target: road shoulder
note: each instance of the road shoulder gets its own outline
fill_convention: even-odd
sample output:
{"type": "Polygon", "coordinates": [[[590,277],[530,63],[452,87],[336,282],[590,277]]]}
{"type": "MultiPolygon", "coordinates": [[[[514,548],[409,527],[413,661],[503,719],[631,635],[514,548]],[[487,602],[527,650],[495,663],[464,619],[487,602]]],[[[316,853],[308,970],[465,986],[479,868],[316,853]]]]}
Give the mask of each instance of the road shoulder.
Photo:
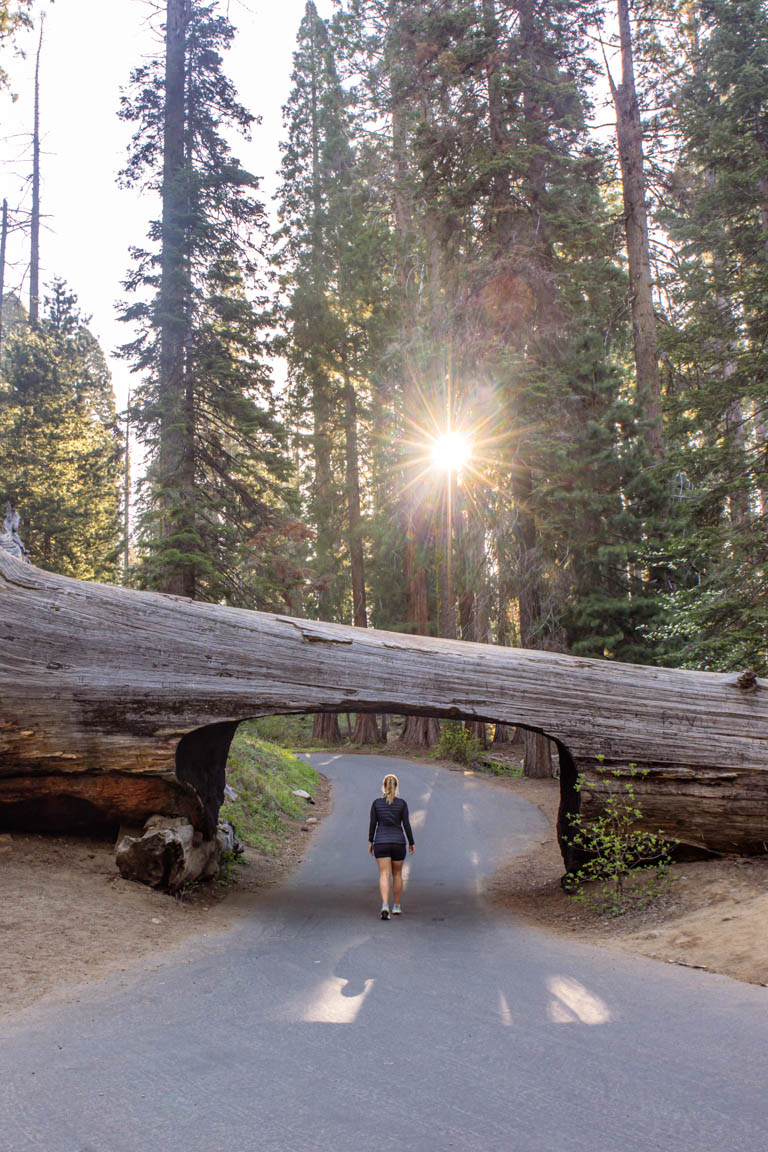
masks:
{"type": "Polygon", "coordinates": [[[500,785],[538,805],[549,821],[549,830],[532,850],[503,860],[488,887],[488,895],[494,906],[514,912],[542,929],[577,937],[590,943],[651,957],[667,962],[719,973],[747,982],[768,986],[768,951],[765,944],[768,915],[768,857],[736,857],[674,864],[669,889],[652,907],[612,918],[598,914],[567,896],[560,885],[563,867],[555,832],[559,793],[559,782],[522,779],[501,779],[500,785]]]}

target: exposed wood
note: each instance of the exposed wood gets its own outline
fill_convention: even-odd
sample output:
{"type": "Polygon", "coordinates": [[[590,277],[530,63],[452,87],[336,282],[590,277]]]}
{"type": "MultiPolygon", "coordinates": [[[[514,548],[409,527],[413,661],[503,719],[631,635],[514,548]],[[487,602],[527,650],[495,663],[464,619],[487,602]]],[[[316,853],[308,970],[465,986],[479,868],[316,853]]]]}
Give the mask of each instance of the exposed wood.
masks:
{"type": "Polygon", "coordinates": [[[156,816],[147,821],[143,834],[138,836],[123,835],[116,847],[116,863],[123,877],[174,893],[180,890],[186,882],[212,878],[218,874],[221,849],[218,838],[205,839],[185,818],[168,818],[156,816]]]}
{"type": "Polygon", "coordinates": [[[229,743],[239,720],[260,715],[308,712],[383,712],[518,724],[558,740],[564,807],[591,816],[632,765],[648,773],[635,784],[648,821],[690,845],[714,851],[763,852],[768,841],[768,681],[747,677],[747,691],[730,675],[626,665],[553,653],[390,633],[258,613],[70,579],[36,569],[0,551],[0,823],[32,825],[55,800],[62,812],[70,800],[88,804],[101,818],[136,823],[154,813],[185,816],[209,838],[215,830],[229,743]],[[573,787],[577,770],[586,778],[580,794],[573,787]]]}

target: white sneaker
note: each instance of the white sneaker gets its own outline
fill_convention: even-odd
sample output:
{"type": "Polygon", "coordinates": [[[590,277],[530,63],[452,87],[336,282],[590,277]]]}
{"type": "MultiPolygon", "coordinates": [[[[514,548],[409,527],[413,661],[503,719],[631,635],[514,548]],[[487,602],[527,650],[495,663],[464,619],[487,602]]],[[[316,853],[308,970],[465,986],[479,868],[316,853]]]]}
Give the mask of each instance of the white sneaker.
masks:
{"type": "Polygon", "coordinates": [[[382,904],[381,911],[381,920],[388,920],[390,916],[389,906],[385,903],[386,904],[382,904]]]}
{"type": "Polygon", "coordinates": [[[392,915],[401,915],[401,908],[399,904],[394,904],[392,908],[392,915]]]}

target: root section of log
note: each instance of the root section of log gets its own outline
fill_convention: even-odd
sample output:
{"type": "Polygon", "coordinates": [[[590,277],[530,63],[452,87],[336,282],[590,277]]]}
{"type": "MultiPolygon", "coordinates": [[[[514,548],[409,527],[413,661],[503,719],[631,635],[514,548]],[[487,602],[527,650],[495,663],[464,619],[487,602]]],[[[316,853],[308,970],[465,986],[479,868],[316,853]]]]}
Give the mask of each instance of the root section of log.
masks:
{"type": "Polygon", "coordinates": [[[646,772],[634,785],[647,824],[695,848],[720,852],[762,852],[768,842],[768,683],[751,674],[738,677],[640,666],[299,620],[72,580],[33,568],[0,549],[0,828],[108,830],[119,824],[142,825],[150,816],[183,817],[204,842],[214,838],[231,738],[240,720],[261,715],[313,712],[333,721],[338,713],[407,715],[406,737],[432,744],[441,718],[520,727],[554,738],[560,754],[561,822],[580,807],[588,819],[625,773],[646,772]],[[576,790],[576,775],[584,774],[584,788],[576,790]]]}

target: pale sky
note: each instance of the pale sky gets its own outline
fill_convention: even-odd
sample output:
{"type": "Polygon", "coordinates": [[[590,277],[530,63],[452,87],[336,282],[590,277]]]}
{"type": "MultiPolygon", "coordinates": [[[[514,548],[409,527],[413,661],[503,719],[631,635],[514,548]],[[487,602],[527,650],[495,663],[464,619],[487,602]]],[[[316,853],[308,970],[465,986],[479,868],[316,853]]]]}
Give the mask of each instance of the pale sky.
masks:
{"type": "MultiPolygon", "coordinates": [[[[45,284],[60,274],[77,294],[83,311],[92,316],[91,327],[110,360],[119,407],[124,403],[130,378],[129,367],[111,355],[113,348],[129,339],[129,328],[116,320],[115,302],[123,296],[121,281],[129,266],[129,246],[143,243],[148,219],[158,210],[154,198],[118,188],[116,176],[124,161],[131,128],[117,119],[120,89],[127,81],[132,68],[158,48],[164,5],[147,0],[60,0],[38,5],[47,11],[41,73],[42,177],[41,207],[45,217],[41,241],[41,282],[45,284]]],[[[289,94],[292,51],[306,0],[221,0],[238,32],[232,49],[224,63],[245,107],[263,118],[250,143],[238,141],[234,149],[246,168],[262,177],[264,198],[267,203],[274,189],[282,130],[281,109],[289,94]]],[[[32,91],[36,34],[24,35],[25,60],[10,61],[11,87],[18,97],[14,104],[8,94],[0,94],[0,197],[7,196],[10,208],[29,203],[27,180],[31,161],[32,91]]],[[[19,236],[9,249],[9,259],[18,263],[6,273],[6,288],[16,288],[28,262],[28,238],[19,236]]],[[[321,16],[332,14],[332,0],[315,0],[321,16]]]]}

